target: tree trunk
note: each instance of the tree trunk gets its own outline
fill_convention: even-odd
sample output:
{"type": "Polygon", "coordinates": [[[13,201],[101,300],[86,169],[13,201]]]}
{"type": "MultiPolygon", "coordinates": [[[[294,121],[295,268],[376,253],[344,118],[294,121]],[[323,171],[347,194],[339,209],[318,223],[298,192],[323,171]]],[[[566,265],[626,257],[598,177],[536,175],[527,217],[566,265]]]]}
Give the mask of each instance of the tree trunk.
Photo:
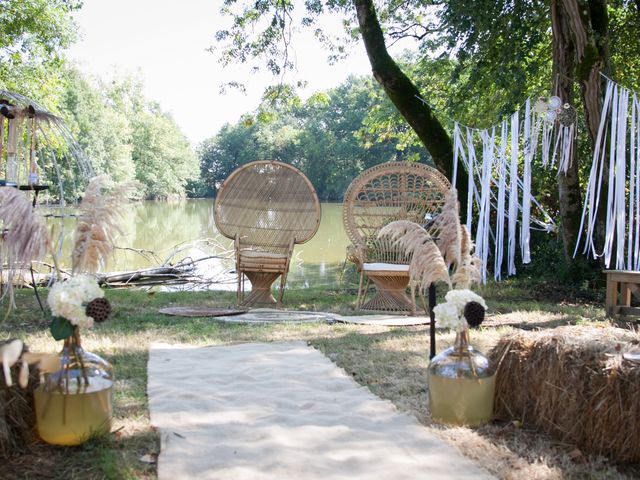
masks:
{"type": "MultiPolygon", "coordinates": [[[[603,70],[608,73],[610,66],[610,58],[608,44],[608,23],[607,0],[553,0],[558,2],[566,21],[575,50],[575,67],[572,73],[564,73],[569,77],[573,77],[579,82],[591,147],[593,153],[598,130],[601,119],[602,80],[600,74],[603,70]]],[[[605,231],[606,202],[601,200],[597,214],[596,241],[600,244],[604,243],[605,231]]],[[[606,193],[608,186],[608,165],[605,161],[603,168],[603,177],[601,189],[601,198],[607,198],[606,193]]]]}
{"type": "Polygon", "coordinates": [[[602,80],[599,73],[603,70],[608,71],[609,67],[608,34],[608,20],[606,0],[590,0],[586,1],[572,0],[559,0],[571,34],[571,38],[574,45],[576,62],[575,67],[575,77],[580,85],[589,135],[592,146],[594,145],[600,121],[601,97],[601,88],[602,80]]]}
{"type": "MultiPolygon", "coordinates": [[[[415,132],[431,156],[437,168],[452,180],[453,166],[453,147],[451,139],[440,122],[434,115],[430,107],[420,100],[421,95],[418,89],[399,67],[389,54],[386,47],[383,33],[372,0],[353,0],[357,15],[361,34],[372,69],[373,76],[382,87],[387,95],[398,110],[415,132]]],[[[458,185],[466,184],[466,172],[459,167],[457,181],[458,185]]],[[[458,189],[458,195],[461,205],[466,205],[466,189],[458,189]]]]}
{"type": "MultiPolygon", "coordinates": [[[[557,177],[558,186],[561,234],[564,257],[567,264],[573,264],[573,253],[579,233],[581,220],[582,204],[579,175],[579,162],[574,149],[570,166],[565,174],[560,172],[557,177]]],[[[571,36],[571,25],[568,17],[558,0],[551,0],[551,16],[553,39],[553,77],[556,83],[558,96],[565,102],[572,103],[573,99],[572,82],[570,78],[574,68],[575,49],[571,36]]]]}

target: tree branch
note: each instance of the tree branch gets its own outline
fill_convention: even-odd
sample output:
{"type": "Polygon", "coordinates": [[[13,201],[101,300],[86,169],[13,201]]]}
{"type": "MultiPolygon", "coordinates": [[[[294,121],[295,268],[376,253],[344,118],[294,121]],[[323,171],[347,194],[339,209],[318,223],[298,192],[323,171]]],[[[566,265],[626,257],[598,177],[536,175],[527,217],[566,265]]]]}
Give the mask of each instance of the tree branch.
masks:
{"type": "MultiPolygon", "coordinates": [[[[389,54],[386,47],[382,30],[372,0],[353,0],[356,11],[361,33],[372,69],[373,76],[383,88],[390,99],[415,132],[431,156],[437,168],[441,171],[451,180],[452,170],[453,150],[452,141],[440,122],[434,115],[430,107],[421,101],[422,96],[418,89],[399,67],[389,54]]],[[[461,188],[459,195],[461,204],[466,204],[466,191],[461,188]]],[[[466,182],[465,172],[458,172],[458,182],[466,182]]]]}

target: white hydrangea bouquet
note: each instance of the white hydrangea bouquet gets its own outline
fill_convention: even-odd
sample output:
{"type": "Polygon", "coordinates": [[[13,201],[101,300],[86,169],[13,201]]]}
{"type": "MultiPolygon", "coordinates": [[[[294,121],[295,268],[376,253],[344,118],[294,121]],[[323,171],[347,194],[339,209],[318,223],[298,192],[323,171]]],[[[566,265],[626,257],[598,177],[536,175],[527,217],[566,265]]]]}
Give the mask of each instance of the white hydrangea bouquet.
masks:
{"type": "Polygon", "coordinates": [[[58,282],[53,285],[49,293],[47,301],[53,315],[53,319],[50,330],[55,340],[63,340],[73,335],[80,328],[89,328],[93,326],[94,320],[99,322],[105,320],[110,312],[109,302],[104,297],[104,293],[93,276],[83,274],[74,276],[63,282],[58,282]]]}
{"type": "MultiPolygon", "coordinates": [[[[482,317],[487,307],[485,301],[481,296],[468,289],[456,289],[448,291],[445,297],[445,302],[437,305],[433,310],[436,318],[437,325],[460,332],[466,329],[468,325],[475,326],[476,310],[479,314],[480,308],[475,305],[482,306],[482,317]]],[[[477,324],[481,323],[481,319],[477,324]]]]}

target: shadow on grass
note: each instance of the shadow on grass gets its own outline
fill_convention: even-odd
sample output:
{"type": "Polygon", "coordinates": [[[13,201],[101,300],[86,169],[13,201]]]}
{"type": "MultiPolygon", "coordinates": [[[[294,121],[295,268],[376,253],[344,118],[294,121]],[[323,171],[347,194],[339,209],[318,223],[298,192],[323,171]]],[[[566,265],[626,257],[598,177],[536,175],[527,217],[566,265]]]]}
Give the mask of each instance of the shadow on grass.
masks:
{"type": "Polygon", "coordinates": [[[37,440],[25,451],[2,461],[0,465],[0,476],[3,480],[78,479],[143,479],[156,477],[156,465],[142,462],[138,458],[146,453],[157,453],[159,449],[159,438],[152,428],[125,436],[117,432],[96,436],[81,445],[73,447],[52,446],[37,440]]]}
{"type": "MultiPolygon", "coordinates": [[[[0,478],[119,478],[155,478],[157,467],[139,461],[141,455],[158,452],[158,437],[149,424],[146,392],[148,349],[149,342],[188,343],[194,345],[301,340],[309,342],[333,360],[358,382],[368,387],[377,395],[391,401],[402,410],[412,413],[425,425],[431,426],[428,405],[427,373],[429,348],[428,327],[385,328],[338,324],[268,325],[248,325],[224,323],[211,318],[185,318],[164,316],[157,311],[168,306],[234,307],[235,292],[211,292],[150,293],[132,290],[114,291],[105,292],[116,312],[112,319],[83,334],[85,347],[109,360],[114,365],[116,380],[115,389],[114,434],[90,441],[82,447],[64,448],[35,444],[31,450],[0,465],[0,478]]],[[[534,293],[517,285],[506,283],[504,288],[484,287],[481,292],[493,312],[510,312],[490,318],[488,324],[497,319],[503,322],[472,334],[472,342],[486,352],[504,333],[513,329],[552,328],[560,325],[603,319],[602,309],[591,304],[570,305],[544,298],[541,302],[534,293]]],[[[566,478],[610,478],[620,478],[618,471],[605,462],[587,459],[584,466],[573,467],[574,462],[567,455],[567,446],[508,424],[493,424],[477,429],[461,429],[465,438],[480,436],[479,448],[504,448],[512,457],[528,466],[543,463],[555,468],[566,478]]],[[[48,321],[44,319],[31,292],[18,292],[18,307],[0,327],[2,336],[17,336],[38,347],[55,344],[46,332],[48,321]]],[[[353,313],[354,295],[338,290],[316,288],[286,292],[284,308],[293,309],[353,313]]],[[[464,440],[454,438],[456,429],[433,427],[437,433],[459,446],[467,446],[464,440]]],[[[453,342],[453,333],[438,332],[438,352],[453,342]]]]}
{"type": "MultiPolygon", "coordinates": [[[[422,328],[412,328],[365,334],[350,334],[334,338],[319,338],[311,341],[312,345],[320,350],[360,384],[367,387],[375,394],[394,403],[400,410],[410,413],[437,435],[456,445],[460,451],[474,458],[480,458],[484,455],[483,465],[494,464],[494,473],[503,478],[557,478],[582,479],[637,478],[640,468],[634,465],[620,465],[601,457],[576,455],[576,447],[532,430],[525,429],[512,422],[493,422],[477,428],[440,426],[431,422],[428,401],[428,333],[422,328]]],[[[500,336],[486,337],[496,332],[485,331],[472,334],[484,344],[481,350],[486,351],[500,336]]],[[[450,346],[453,336],[449,334],[439,334],[439,352],[450,346]]]]}

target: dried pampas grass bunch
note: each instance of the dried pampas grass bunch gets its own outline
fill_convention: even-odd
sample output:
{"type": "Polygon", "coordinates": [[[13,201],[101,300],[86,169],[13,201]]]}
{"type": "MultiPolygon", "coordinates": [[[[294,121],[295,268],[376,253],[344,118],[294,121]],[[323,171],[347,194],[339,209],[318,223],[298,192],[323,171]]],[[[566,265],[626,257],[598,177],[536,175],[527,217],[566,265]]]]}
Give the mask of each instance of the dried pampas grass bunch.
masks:
{"type": "Polygon", "coordinates": [[[32,261],[42,258],[50,248],[50,242],[48,232],[43,218],[35,212],[31,203],[24,193],[14,188],[5,187],[0,189],[0,221],[2,225],[2,232],[0,236],[0,274],[2,282],[6,287],[3,291],[1,298],[8,296],[10,300],[9,311],[15,306],[13,291],[14,279],[18,269],[30,266],[32,261]]]}
{"type": "Polygon", "coordinates": [[[403,220],[391,222],[379,231],[378,237],[388,237],[411,258],[409,269],[413,295],[416,287],[422,292],[432,283],[440,281],[446,283],[450,288],[467,289],[481,281],[481,260],[473,254],[474,245],[466,226],[460,224],[457,191],[452,188],[447,195],[443,208],[430,227],[430,233],[416,223],[403,220]]]}
{"type": "Polygon", "coordinates": [[[130,182],[115,184],[108,175],[100,175],[90,180],[80,205],[80,212],[74,238],[74,247],[72,253],[72,273],[85,272],[94,273],[105,264],[107,258],[114,248],[114,241],[117,235],[122,233],[119,222],[123,205],[129,202],[136,188],[135,182],[130,182]]]}
{"type": "Polygon", "coordinates": [[[463,224],[461,227],[461,244],[460,248],[461,256],[461,260],[454,273],[450,278],[456,289],[468,289],[471,285],[480,283],[481,279],[481,268],[482,264],[481,259],[472,253],[475,247],[468,230],[463,224]]]}
{"type": "Polygon", "coordinates": [[[459,221],[459,206],[456,188],[451,188],[447,195],[441,212],[435,219],[430,229],[433,235],[437,238],[436,242],[441,253],[448,268],[453,266],[457,268],[461,263],[461,249],[462,227],[459,221]]]}
{"type": "Polygon", "coordinates": [[[389,223],[378,232],[378,238],[387,237],[391,238],[399,248],[403,249],[407,255],[412,255],[409,267],[412,295],[415,300],[415,289],[418,288],[421,292],[431,284],[440,281],[446,283],[451,289],[451,284],[448,270],[440,251],[429,233],[422,227],[416,223],[404,220],[400,220],[389,223]]]}
{"type": "Polygon", "coordinates": [[[47,229],[42,217],[35,212],[31,203],[25,194],[14,188],[0,188],[0,221],[2,221],[2,262],[8,264],[28,264],[33,260],[37,260],[43,257],[48,250],[50,243],[47,229]]]}

